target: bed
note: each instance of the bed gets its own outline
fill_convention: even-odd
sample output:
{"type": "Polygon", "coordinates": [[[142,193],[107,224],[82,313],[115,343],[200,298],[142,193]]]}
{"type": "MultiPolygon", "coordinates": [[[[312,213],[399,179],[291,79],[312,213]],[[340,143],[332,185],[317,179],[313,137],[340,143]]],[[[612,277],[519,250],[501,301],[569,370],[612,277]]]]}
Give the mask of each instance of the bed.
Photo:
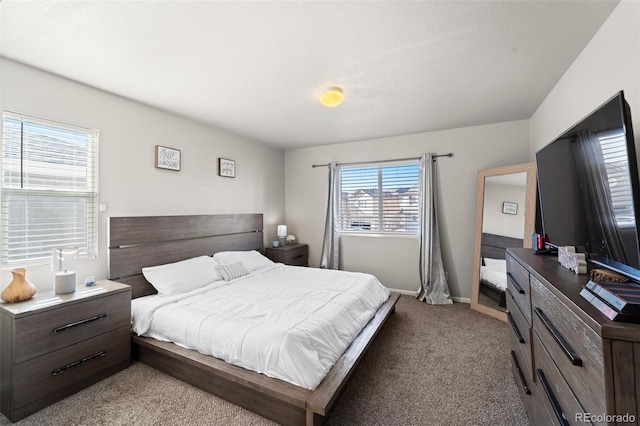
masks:
{"type": "MultiPolygon", "coordinates": [[[[164,372],[277,422],[286,425],[319,424],[328,414],[389,315],[393,312],[399,295],[393,293],[374,314],[372,318],[338,359],[317,387],[312,390],[242,368],[172,343],[133,335],[132,348],[134,358],[164,372]]],[[[261,214],[213,215],[109,218],[109,275],[110,279],[131,285],[134,299],[156,293],[141,273],[142,268],[170,263],[229,250],[263,250],[262,218],[261,214]]]]}
{"type": "Polygon", "coordinates": [[[493,301],[501,308],[506,308],[506,297],[507,277],[506,272],[505,249],[508,247],[522,247],[524,239],[520,239],[487,233],[482,234],[481,252],[480,283],[479,292],[493,301]]]}

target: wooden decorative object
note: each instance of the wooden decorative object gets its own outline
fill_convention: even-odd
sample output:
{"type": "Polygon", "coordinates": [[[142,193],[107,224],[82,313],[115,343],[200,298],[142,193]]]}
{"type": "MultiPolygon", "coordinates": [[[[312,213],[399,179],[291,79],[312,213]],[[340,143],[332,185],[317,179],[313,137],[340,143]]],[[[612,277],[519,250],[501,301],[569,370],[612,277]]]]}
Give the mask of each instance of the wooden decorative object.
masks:
{"type": "Polygon", "coordinates": [[[13,276],[11,283],[3,291],[0,296],[2,300],[8,303],[14,303],[30,299],[35,295],[37,291],[36,287],[25,279],[26,271],[24,268],[16,268],[10,270],[13,276]]]}
{"type": "Polygon", "coordinates": [[[619,283],[628,282],[629,280],[628,278],[622,275],[615,272],[604,269],[593,269],[590,274],[590,279],[597,282],[614,283],[618,282],[619,283]]]}

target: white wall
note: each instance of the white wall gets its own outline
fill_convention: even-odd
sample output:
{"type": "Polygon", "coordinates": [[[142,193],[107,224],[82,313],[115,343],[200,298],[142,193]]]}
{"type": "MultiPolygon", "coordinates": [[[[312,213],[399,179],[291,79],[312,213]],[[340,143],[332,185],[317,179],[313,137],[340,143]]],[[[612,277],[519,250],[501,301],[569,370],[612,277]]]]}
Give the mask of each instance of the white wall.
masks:
{"type": "Polygon", "coordinates": [[[483,225],[482,232],[522,239],[524,238],[525,218],[524,212],[525,212],[526,187],[522,186],[498,184],[492,184],[490,181],[492,177],[487,177],[485,180],[485,185],[483,215],[483,225]],[[515,215],[507,214],[503,213],[503,202],[511,202],[517,204],[517,210],[515,215]]]}
{"type": "Polygon", "coordinates": [[[640,3],[636,0],[623,0],[614,11],[549,94],[530,119],[531,156],[533,160],[535,152],[553,140],[607,100],[620,90],[625,90],[625,97],[631,108],[634,127],[634,136],[636,143],[640,143],[640,3]]]}
{"type": "MultiPolygon", "coordinates": [[[[474,238],[477,174],[480,169],[523,163],[529,160],[528,120],[409,135],[287,151],[285,155],[285,167],[286,221],[291,233],[295,234],[299,241],[310,245],[310,264],[318,267],[322,243],[329,171],[324,167],[312,169],[311,164],[325,164],[331,161],[353,162],[415,157],[427,152],[445,153],[454,152],[454,158],[438,158],[436,187],[438,195],[442,250],[451,292],[454,297],[468,299],[471,293],[471,275],[474,238]]],[[[342,269],[374,273],[389,288],[413,292],[419,287],[418,270],[418,243],[416,237],[376,237],[348,236],[342,240],[342,269]]]]}
{"type": "MultiPolygon", "coordinates": [[[[128,216],[241,213],[264,213],[265,243],[275,238],[275,226],[284,221],[284,152],[181,117],[50,74],[3,58],[0,64],[0,100],[2,109],[99,130],[99,202],[108,204],[108,211],[99,215],[99,257],[94,260],[82,260],[78,276],[81,280],[89,274],[104,279],[107,275],[107,216],[128,216]],[[180,172],[156,169],[154,165],[154,149],[157,144],[182,150],[182,168],[180,172]],[[236,160],[236,179],[217,177],[217,157],[236,160]]],[[[52,277],[49,265],[27,267],[27,278],[40,288],[50,288],[52,277]]],[[[1,274],[2,289],[11,280],[11,274],[5,270],[1,274]]]]}

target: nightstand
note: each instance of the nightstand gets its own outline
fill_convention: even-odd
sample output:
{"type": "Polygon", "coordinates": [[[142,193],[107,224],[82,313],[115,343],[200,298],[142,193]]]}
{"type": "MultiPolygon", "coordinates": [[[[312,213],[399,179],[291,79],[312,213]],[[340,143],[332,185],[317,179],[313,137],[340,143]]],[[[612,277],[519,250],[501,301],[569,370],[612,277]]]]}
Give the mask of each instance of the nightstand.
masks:
{"type": "Polygon", "coordinates": [[[287,265],[298,266],[308,266],[308,258],[309,256],[307,244],[295,244],[291,245],[286,245],[275,248],[271,247],[266,248],[266,256],[274,262],[283,263],[287,265]]]}
{"type": "Polygon", "coordinates": [[[131,288],[127,285],[101,279],[92,287],[77,285],[75,293],[55,294],[53,290],[39,291],[31,300],[10,304],[0,303],[0,410],[10,421],[15,422],[129,366],[131,341],[131,288]]]}

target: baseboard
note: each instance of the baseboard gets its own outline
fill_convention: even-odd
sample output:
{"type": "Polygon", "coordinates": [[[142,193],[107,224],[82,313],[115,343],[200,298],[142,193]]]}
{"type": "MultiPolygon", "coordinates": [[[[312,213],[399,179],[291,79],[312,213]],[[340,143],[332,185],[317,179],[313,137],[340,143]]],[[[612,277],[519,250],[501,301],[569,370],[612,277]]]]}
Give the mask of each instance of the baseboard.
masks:
{"type": "Polygon", "coordinates": [[[397,289],[389,288],[390,291],[394,293],[399,293],[399,294],[411,296],[416,297],[418,293],[417,291],[413,291],[397,289]]]}
{"type": "MultiPolygon", "coordinates": [[[[413,291],[397,289],[390,288],[388,289],[392,292],[410,296],[417,297],[418,293],[418,291],[413,291]]],[[[452,297],[453,302],[470,304],[471,301],[470,298],[454,297],[452,297]]]]}

